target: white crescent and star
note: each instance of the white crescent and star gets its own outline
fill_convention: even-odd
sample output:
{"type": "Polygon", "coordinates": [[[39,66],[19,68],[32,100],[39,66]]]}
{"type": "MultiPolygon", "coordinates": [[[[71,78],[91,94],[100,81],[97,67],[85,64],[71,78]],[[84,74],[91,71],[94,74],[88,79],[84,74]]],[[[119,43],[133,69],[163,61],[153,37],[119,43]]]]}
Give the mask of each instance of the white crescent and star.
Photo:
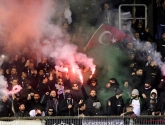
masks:
{"type": "MultiPolygon", "coordinates": [[[[105,45],[110,45],[106,43],[103,43],[102,39],[105,34],[110,34],[111,35],[113,34],[109,31],[105,31],[101,33],[98,39],[99,43],[105,45]]],[[[114,37],[109,41],[112,41],[112,43],[115,43],[117,39],[115,39],[114,37]]]]}

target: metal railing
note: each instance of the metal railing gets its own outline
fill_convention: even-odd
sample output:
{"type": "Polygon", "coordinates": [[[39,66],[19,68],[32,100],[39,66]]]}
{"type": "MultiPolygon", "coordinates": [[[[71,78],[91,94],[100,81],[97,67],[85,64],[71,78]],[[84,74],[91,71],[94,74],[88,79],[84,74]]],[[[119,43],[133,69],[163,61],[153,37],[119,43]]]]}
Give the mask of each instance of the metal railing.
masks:
{"type": "Polygon", "coordinates": [[[87,117],[89,116],[83,117],[74,117],[76,116],[71,117],[55,116],[53,117],[8,117],[0,118],[0,125],[33,125],[35,122],[35,125],[37,125],[37,123],[40,123],[42,125],[164,125],[165,123],[165,116],[140,116],[136,118],[125,117],[117,116],[103,116],[87,117]],[[12,121],[16,121],[15,123],[12,121]],[[10,123],[13,122],[13,124],[10,123]],[[18,122],[19,121],[21,122],[18,122]],[[9,123],[11,124],[8,124],[9,123]]]}
{"type": "MultiPolygon", "coordinates": [[[[119,7],[119,28],[121,31],[122,21],[123,20],[132,20],[130,19],[134,20],[133,19],[141,20],[145,20],[145,28],[147,25],[147,6],[144,4],[121,4],[119,7]],[[144,17],[140,18],[133,17],[129,18],[131,17],[127,18],[122,17],[122,12],[121,7],[123,7],[124,6],[128,6],[131,7],[129,6],[133,7],[137,6],[141,6],[145,7],[145,11],[144,14],[145,12],[145,17],[143,18],[144,17]]],[[[133,15],[135,15],[134,13],[133,15]]]]}

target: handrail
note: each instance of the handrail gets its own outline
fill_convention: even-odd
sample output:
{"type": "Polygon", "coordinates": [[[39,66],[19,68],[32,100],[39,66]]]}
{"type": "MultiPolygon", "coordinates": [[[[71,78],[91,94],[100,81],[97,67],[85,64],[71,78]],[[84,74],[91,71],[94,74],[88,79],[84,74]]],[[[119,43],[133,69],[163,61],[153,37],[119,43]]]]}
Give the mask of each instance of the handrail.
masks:
{"type": "Polygon", "coordinates": [[[121,4],[119,7],[119,28],[121,31],[121,23],[122,21],[120,20],[125,19],[136,19],[134,18],[139,19],[144,19],[145,21],[145,28],[147,25],[147,6],[144,4],[121,4]],[[135,18],[137,17],[129,18],[121,18],[121,7],[124,6],[133,6],[131,7],[140,6],[144,6],[145,8],[145,17],[143,18],[135,18]]]}
{"type": "MultiPolygon", "coordinates": [[[[0,121],[3,120],[29,120],[40,119],[44,119],[42,120],[47,119],[106,119],[104,118],[109,119],[116,119],[131,118],[128,116],[123,116],[125,117],[121,116],[85,116],[81,117],[77,116],[39,116],[35,117],[2,117],[1,116],[0,121]]],[[[153,118],[151,119],[158,118],[165,118],[165,116],[161,115],[161,116],[144,115],[136,117],[139,119],[146,118],[153,118]]]]}

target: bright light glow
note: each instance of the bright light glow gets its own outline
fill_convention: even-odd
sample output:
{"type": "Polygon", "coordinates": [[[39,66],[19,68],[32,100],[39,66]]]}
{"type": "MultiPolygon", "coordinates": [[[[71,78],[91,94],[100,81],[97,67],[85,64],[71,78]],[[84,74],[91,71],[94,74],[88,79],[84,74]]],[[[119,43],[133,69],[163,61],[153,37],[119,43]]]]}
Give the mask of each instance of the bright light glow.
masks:
{"type": "Polygon", "coordinates": [[[1,55],[2,58],[5,58],[5,55],[1,55]]]}
{"type": "Polygon", "coordinates": [[[75,68],[73,66],[72,69],[73,74],[75,74],[75,68]]]}
{"type": "Polygon", "coordinates": [[[63,68],[63,71],[68,73],[68,68],[64,67],[66,68],[63,68]]]}
{"type": "Polygon", "coordinates": [[[83,77],[81,73],[78,73],[79,77],[81,83],[83,84],[83,77]]]}
{"type": "Polygon", "coordinates": [[[92,70],[91,68],[92,72],[92,76],[94,74],[96,69],[95,70],[95,66],[92,70]]]}

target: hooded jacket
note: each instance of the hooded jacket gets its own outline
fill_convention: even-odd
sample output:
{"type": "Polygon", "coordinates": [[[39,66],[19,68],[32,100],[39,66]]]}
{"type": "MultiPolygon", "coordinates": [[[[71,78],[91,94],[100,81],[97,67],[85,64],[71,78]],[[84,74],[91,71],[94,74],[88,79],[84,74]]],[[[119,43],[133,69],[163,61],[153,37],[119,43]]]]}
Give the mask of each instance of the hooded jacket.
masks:
{"type": "Polygon", "coordinates": [[[156,89],[152,89],[151,94],[150,92],[150,96],[151,97],[147,98],[146,103],[147,109],[153,108],[153,111],[160,111],[161,105],[161,101],[159,97],[158,96],[157,90],[156,89]],[[153,92],[154,93],[156,94],[156,97],[154,98],[151,96],[153,92]],[[155,102],[154,103],[152,106],[151,103],[150,104],[151,100],[155,102]],[[150,107],[153,106],[155,107],[150,107]]]}

